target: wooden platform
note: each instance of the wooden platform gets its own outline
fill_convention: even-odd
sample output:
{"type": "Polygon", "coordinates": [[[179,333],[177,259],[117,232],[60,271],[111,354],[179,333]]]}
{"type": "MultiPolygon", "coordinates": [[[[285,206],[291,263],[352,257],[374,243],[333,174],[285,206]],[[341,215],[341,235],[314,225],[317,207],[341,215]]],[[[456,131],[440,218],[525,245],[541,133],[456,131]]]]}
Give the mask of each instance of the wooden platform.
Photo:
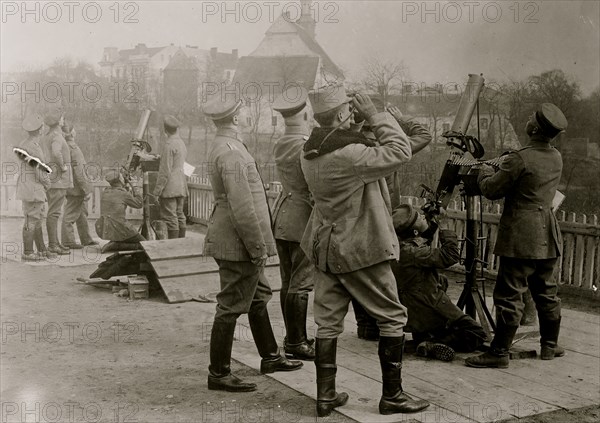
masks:
{"type": "MultiPolygon", "coordinates": [[[[573,409],[600,403],[600,317],[563,308],[563,321],[560,341],[567,351],[567,356],[550,361],[543,361],[538,358],[513,360],[508,369],[476,369],[465,367],[464,359],[472,354],[460,354],[450,363],[424,359],[405,353],[403,372],[403,387],[410,395],[430,401],[432,406],[422,412],[411,415],[382,416],[378,412],[378,403],[381,393],[381,375],[377,353],[377,343],[358,339],[352,309],[346,317],[346,330],[339,340],[337,389],[349,393],[351,400],[337,411],[359,422],[383,422],[406,421],[431,422],[491,422],[515,417],[519,418],[562,409],[573,409]]],[[[313,363],[306,362],[302,370],[288,373],[276,373],[269,376],[306,395],[316,399],[315,367],[313,363]]],[[[255,369],[259,369],[260,361],[249,329],[243,331],[245,337],[235,341],[233,358],[255,369]]],[[[269,306],[274,328],[281,325],[278,300],[275,296],[269,306]]],[[[539,336],[519,341],[520,348],[539,350],[539,336]]],[[[526,327],[522,331],[529,332],[538,328],[526,327]]],[[[314,329],[314,324],[311,320],[307,326],[314,329]]],[[[247,325],[247,320],[241,319],[240,324],[247,325]]],[[[281,331],[274,330],[279,340],[281,331]]]]}

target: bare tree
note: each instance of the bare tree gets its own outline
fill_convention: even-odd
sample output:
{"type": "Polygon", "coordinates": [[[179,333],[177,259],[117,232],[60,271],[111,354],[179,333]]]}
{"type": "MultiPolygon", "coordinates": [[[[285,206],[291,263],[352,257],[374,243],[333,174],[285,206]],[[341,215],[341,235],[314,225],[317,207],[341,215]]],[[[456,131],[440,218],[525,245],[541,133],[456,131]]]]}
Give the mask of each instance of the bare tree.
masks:
{"type": "Polygon", "coordinates": [[[363,77],[362,82],[367,89],[377,93],[384,105],[388,102],[389,96],[395,92],[400,91],[408,75],[408,69],[403,61],[396,62],[394,61],[384,61],[379,58],[372,57],[364,61],[363,77]]]}

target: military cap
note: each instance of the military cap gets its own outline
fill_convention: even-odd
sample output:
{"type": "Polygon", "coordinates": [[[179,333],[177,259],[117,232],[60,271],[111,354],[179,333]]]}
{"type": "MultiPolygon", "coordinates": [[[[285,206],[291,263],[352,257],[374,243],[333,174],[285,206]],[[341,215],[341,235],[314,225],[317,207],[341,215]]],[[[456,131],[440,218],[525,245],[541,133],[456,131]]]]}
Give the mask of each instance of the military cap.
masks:
{"type": "Polygon", "coordinates": [[[352,98],[347,95],[343,84],[338,83],[336,84],[330,84],[310,91],[308,95],[314,114],[324,113],[352,100],[352,98]]]}
{"type": "Polygon", "coordinates": [[[559,108],[555,105],[551,103],[544,103],[536,110],[535,117],[537,122],[543,134],[553,138],[566,129],[568,125],[567,119],[559,108]]]}
{"type": "Polygon", "coordinates": [[[304,87],[294,84],[289,86],[283,91],[281,95],[277,97],[273,103],[272,108],[281,113],[290,112],[303,109],[306,104],[308,96],[308,91],[304,87]]]}
{"type": "Polygon", "coordinates": [[[243,104],[242,99],[237,99],[232,96],[227,96],[223,98],[219,95],[217,95],[207,101],[202,108],[203,113],[211,119],[214,120],[219,120],[224,119],[235,114],[243,104]]]}
{"type": "Polygon", "coordinates": [[[56,108],[53,108],[47,112],[44,118],[44,123],[49,126],[53,126],[57,125],[60,121],[60,119],[63,115],[63,113],[62,108],[58,107],[54,107],[56,108]]]}
{"type": "Polygon", "coordinates": [[[171,115],[165,115],[163,121],[164,125],[170,128],[174,129],[179,128],[181,124],[180,121],[173,116],[171,115]]]}
{"type": "Polygon", "coordinates": [[[22,127],[25,131],[32,132],[37,130],[41,128],[44,123],[44,121],[41,115],[37,114],[33,114],[28,116],[24,119],[22,123],[22,127]]]}
{"type": "Polygon", "coordinates": [[[400,204],[397,208],[393,210],[392,215],[393,225],[397,232],[402,232],[409,229],[413,226],[416,221],[418,217],[418,212],[412,205],[408,204],[400,204]]]}

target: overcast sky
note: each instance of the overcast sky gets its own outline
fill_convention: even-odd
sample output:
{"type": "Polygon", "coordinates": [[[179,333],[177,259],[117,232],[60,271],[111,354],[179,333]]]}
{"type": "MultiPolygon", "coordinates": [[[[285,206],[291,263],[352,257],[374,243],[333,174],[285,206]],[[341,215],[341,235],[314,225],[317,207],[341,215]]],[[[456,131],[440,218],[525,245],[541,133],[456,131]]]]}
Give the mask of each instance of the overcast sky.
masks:
{"type": "MultiPolygon", "coordinates": [[[[600,85],[600,2],[593,0],[579,1],[358,1],[318,2],[312,6],[317,20],[317,39],[334,61],[344,69],[349,78],[356,78],[360,73],[362,62],[372,54],[387,60],[402,61],[408,66],[412,81],[419,83],[464,83],[468,73],[483,73],[488,80],[518,79],[558,67],[576,78],[586,94],[600,85]]],[[[286,9],[293,18],[298,12],[298,6],[284,1],[230,2],[226,5],[232,13],[227,14],[219,1],[150,1],[122,2],[115,8],[115,2],[28,2],[31,13],[23,13],[21,1],[2,1],[1,48],[1,71],[10,71],[28,66],[46,65],[57,57],[68,55],[97,64],[106,45],[126,49],[143,42],[150,47],[170,44],[195,45],[205,49],[217,46],[220,52],[238,48],[241,55],[248,55],[257,46],[271,22],[286,9]]]]}

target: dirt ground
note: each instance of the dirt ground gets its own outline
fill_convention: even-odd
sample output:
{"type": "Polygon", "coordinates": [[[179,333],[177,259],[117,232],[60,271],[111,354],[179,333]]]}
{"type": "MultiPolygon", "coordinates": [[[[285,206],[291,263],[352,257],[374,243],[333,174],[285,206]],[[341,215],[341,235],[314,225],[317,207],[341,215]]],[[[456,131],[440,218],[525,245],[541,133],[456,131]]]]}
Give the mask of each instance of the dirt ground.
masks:
{"type": "MultiPolygon", "coordinates": [[[[238,362],[231,363],[235,373],[258,385],[257,392],[234,394],[206,390],[210,327],[215,305],[192,302],[171,306],[158,294],[147,300],[132,301],[116,296],[107,290],[76,284],[76,277],[87,277],[96,268],[96,264],[72,267],[36,266],[3,260],[1,267],[1,380],[2,422],[281,422],[299,422],[316,421],[314,400],[238,362]]],[[[570,412],[562,411],[520,419],[519,423],[573,422],[598,422],[600,407],[588,407],[570,412]]],[[[273,321],[280,320],[279,303],[276,296],[269,306],[273,321]]],[[[325,422],[345,422],[350,420],[338,413],[333,413],[325,422]]],[[[399,416],[400,421],[410,421],[408,416],[399,416]]],[[[276,329],[278,339],[282,338],[281,331],[276,329]]]]}

